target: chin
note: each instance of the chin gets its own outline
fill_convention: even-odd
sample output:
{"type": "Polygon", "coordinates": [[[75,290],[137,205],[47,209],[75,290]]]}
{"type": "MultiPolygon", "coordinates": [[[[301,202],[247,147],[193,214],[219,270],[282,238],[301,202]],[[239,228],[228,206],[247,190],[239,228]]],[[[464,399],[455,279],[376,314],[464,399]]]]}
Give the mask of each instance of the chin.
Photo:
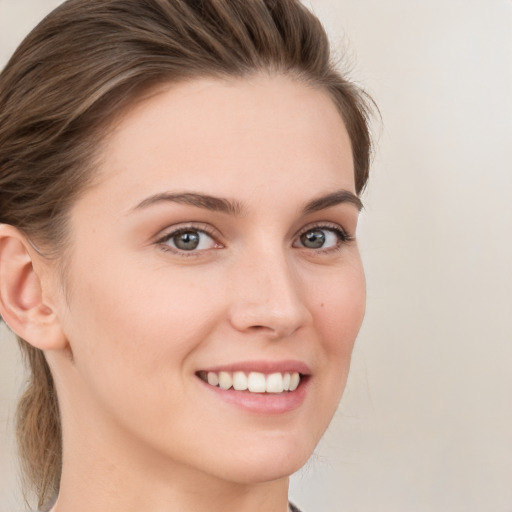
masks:
{"type": "MultiPolygon", "coordinates": [[[[240,484],[257,484],[287,478],[305,465],[313,452],[317,443],[305,442],[300,443],[288,441],[283,442],[255,443],[250,448],[232,455],[225,463],[223,474],[221,478],[240,484]]],[[[221,468],[217,465],[217,471],[221,468]]]]}

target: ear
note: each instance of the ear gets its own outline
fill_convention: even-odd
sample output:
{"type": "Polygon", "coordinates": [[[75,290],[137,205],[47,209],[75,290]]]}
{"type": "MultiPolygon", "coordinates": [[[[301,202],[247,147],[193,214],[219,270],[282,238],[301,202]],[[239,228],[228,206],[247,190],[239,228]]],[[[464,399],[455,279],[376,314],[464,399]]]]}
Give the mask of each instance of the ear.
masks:
{"type": "Polygon", "coordinates": [[[67,343],[54,309],[46,299],[40,276],[36,270],[39,266],[41,274],[43,266],[42,261],[35,262],[36,258],[42,260],[42,256],[37,253],[28,241],[25,235],[10,225],[0,224],[0,315],[15,333],[36,348],[43,350],[58,350],[66,347],[67,343]]]}

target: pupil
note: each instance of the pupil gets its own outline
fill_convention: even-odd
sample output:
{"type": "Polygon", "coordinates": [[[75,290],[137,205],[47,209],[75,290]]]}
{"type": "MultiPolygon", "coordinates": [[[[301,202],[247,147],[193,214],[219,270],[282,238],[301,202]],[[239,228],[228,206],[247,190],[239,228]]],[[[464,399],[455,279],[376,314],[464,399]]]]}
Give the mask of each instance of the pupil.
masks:
{"type": "Polygon", "coordinates": [[[184,250],[192,250],[196,248],[199,244],[199,236],[197,232],[185,232],[175,236],[173,240],[177,248],[184,250]]]}
{"type": "Polygon", "coordinates": [[[301,237],[302,244],[306,247],[311,248],[319,248],[323,246],[325,242],[325,235],[323,231],[319,230],[314,230],[316,231],[311,231],[304,233],[301,237]]]}

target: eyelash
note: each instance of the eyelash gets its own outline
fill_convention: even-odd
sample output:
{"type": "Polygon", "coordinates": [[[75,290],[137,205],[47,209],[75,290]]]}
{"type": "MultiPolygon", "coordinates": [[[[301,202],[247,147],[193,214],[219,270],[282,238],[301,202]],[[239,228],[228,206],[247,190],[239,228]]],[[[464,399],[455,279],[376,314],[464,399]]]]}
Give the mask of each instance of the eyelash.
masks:
{"type": "MultiPolygon", "coordinates": [[[[316,254],[322,254],[336,252],[342,249],[345,244],[355,241],[355,237],[348,234],[347,231],[337,224],[327,223],[323,223],[308,225],[296,235],[296,239],[300,239],[306,233],[317,230],[322,231],[329,231],[335,234],[338,238],[338,242],[335,247],[322,248],[316,249],[309,249],[316,254]]],[[[300,248],[308,250],[307,247],[301,246],[300,248]]]]}
{"type": "Polygon", "coordinates": [[[169,252],[185,257],[196,257],[205,251],[204,250],[190,251],[181,250],[170,246],[166,242],[179,235],[188,232],[193,232],[204,233],[214,240],[218,244],[222,247],[222,244],[216,240],[220,237],[218,232],[212,229],[209,225],[203,224],[191,224],[187,225],[184,225],[178,228],[173,229],[157,239],[156,244],[165,252],[169,252]]]}
{"type": "MultiPolygon", "coordinates": [[[[156,240],[156,244],[165,252],[170,252],[185,257],[197,257],[206,250],[195,250],[187,251],[178,249],[170,246],[166,243],[173,238],[181,234],[189,231],[203,233],[212,238],[222,249],[223,245],[217,241],[219,234],[208,225],[200,225],[190,224],[172,230],[156,240]]],[[[338,242],[335,247],[312,249],[302,246],[297,248],[309,250],[320,254],[339,251],[343,245],[354,241],[356,238],[348,234],[343,228],[336,224],[325,223],[321,223],[307,226],[295,235],[295,240],[299,240],[304,234],[314,230],[325,231],[329,231],[335,234],[338,238],[338,242]]]]}

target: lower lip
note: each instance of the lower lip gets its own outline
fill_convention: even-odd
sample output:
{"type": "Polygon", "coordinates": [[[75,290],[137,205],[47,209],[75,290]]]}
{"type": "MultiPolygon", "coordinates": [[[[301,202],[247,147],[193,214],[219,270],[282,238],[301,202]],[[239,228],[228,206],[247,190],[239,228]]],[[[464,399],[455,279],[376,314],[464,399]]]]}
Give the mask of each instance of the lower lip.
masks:
{"type": "Polygon", "coordinates": [[[237,391],[233,389],[226,390],[211,385],[198,378],[199,381],[212,393],[225,402],[250,412],[263,415],[282,414],[293,411],[301,406],[305,399],[310,378],[308,377],[302,377],[298,388],[294,391],[279,393],[252,393],[248,391],[237,391]]]}

